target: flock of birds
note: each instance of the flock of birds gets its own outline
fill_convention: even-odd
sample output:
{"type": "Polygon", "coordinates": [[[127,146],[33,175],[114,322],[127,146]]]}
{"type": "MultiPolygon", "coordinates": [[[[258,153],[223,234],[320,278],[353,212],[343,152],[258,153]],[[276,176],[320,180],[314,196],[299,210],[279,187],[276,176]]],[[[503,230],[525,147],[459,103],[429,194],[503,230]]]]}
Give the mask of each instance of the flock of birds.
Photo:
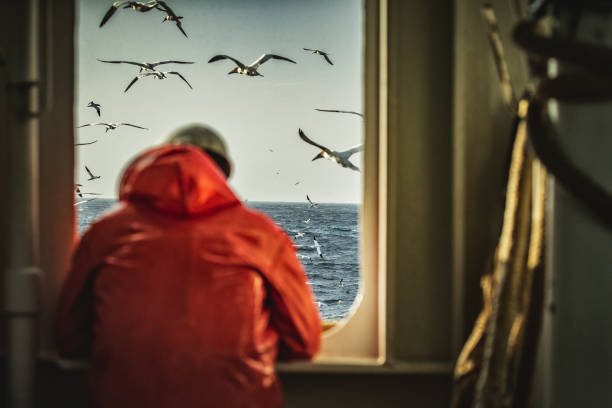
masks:
{"type": "MultiPolygon", "coordinates": [[[[189,38],[182,25],[183,17],[176,14],[165,1],[156,1],[143,2],[135,1],[118,1],[113,3],[101,20],[99,27],[104,26],[115,14],[119,10],[130,10],[141,13],[147,13],[154,10],[164,13],[163,22],[169,21],[174,22],[182,34],[189,38]]],[[[170,76],[179,77],[190,89],[194,89],[187,79],[177,70],[163,71],[158,69],[161,65],[172,64],[194,64],[193,61],[168,60],[153,62],[140,62],[121,60],[106,60],[98,59],[99,62],[107,64],[126,64],[136,66],[139,70],[124,90],[125,93],[138,81],[143,78],[166,79],[170,76]]],[[[333,161],[342,167],[356,171],[360,169],[349,160],[353,155],[361,151],[363,147],[361,144],[345,150],[336,151],[314,141],[306,135],[302,129],[298,129],[299,139],[321,150],[311,161],[323,158],[333,161]]],[[[215,55],[209,59],[208,64],[229,59],[235,66],[228,74],[239,74],[252,77],[263,76],[258,70],[266,61],[275,60],[296,64],[295,60],[276,54],[266,53],[248,65],[231,56],[223,54],[215,55]]],[[[127,126],[144,130],[149,130],[145,127],[125,122],[118,123],[110,122],[97,122],[80,125],[76,128],[92,126],[105,126],[105,132],[116,129],[121,126],[127,126]]],[[[88,195],[100,195],[96,193],[88,193],[81,190],[82,184],[74,184],[75,192],[78,197],[84,199],[74,204],[78,205],[92,200],[96,198],[84,198],[88,195]]],[[[303,50],[320,56],[330,65],[334,65],[328,53],[319,49],[303,48],[303,50]]],[[[353,111],[329,109],[315,109],[320,112],[341,113],[351,114],[363,117],[361,113],[353,111]]],[[[91,100],[86,106],[95,110],[99,118],[102,116],[102,106],[91,100]]],[[[313,234],[313,243],[319,257],[324,258],[320,245],[313,234]]],[[[84,167],[89,177],[87,181],[100,179],[86,166],[84,167]]],[[[307,194],[306,197],[310,209],[318,207],[318,203],[314,203],[307,194]]],[[[94,140],[89,142],[76,143],[75,146],[91,145],[98,141],[94,140]]],[[[295,238],[304,237],[304,233],[296,233],[295,238]]],[[[303,222],[307,224],[311,221],[309,218],[303,222]]],[[[300,181],[294,184],[298,185],[300,181]]]]}

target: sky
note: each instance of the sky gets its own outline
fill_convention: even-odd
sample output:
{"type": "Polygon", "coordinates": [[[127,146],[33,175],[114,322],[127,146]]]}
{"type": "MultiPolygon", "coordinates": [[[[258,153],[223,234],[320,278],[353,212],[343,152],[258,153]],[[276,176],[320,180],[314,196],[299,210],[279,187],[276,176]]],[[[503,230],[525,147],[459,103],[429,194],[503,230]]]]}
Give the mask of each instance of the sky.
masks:
{"type": "MultiPolygon", "coordinates": [[[[228,182],[239,197],[253,201],[301,202],[308,195],[315,202],[360,203],[362,194],[362,173],[344,168],[328,160],[311,161],[320,150],[297,137],[299,127],[312,139],[334,150],[344,150],[361,143],[363,138],[363,120],[357,115],[317,112],[314,108],[347,110],[363,112],[363,18],[361,0],[256,0],[167,0],[168,4],[176,14],[183,16],[183,27],[189,38],[185,38],[173,22],[162,22],[165,13],[155,10],[145,13],[120,8],[102,28],[97,27],[113,1],[78,0],[75,126],[99,122],[125,122],[148,128],[144,130],[123,126],[106,133],[104,126],[92,126],[76,129],[77,142],[98,141],[93,145],[76,147],[76,182],[85,185],[81,190],[116,198],[119,178],[127,163],[139,153],[162,142],[173,130],[191,123],[203,123],[217,130],[226,140],[233,165],[233,173],[228,182]],[[137,81],[127,93],[122,92],[139,70],[135,65],[100,63],[97,59],[148,62],[167,60],[194,61],[188,65],[169,64],[157,67],[163,71],[179,71],[195,89],[191,89],[179,78],[171,74],[164,81],[148,77],[137,81]],[[248,65],[265,53],[275,53],[294,60],[297,64],[271,59],[257,69],[264,77],[226,74],[235,66],[230,60],[206,63],[212,56],[225,53],[248,65]],[[302,48],[320,49],[329,53],[334,66],[302,48]],[[100,119],[94,109],[85,106],[92,100],[102,105],[100,119]],[[88,182],[84,165],[102,178],[88,182]]],[[[362,154],[358,153],[350,159],[358,167],[363,167],[362,154]]]]}

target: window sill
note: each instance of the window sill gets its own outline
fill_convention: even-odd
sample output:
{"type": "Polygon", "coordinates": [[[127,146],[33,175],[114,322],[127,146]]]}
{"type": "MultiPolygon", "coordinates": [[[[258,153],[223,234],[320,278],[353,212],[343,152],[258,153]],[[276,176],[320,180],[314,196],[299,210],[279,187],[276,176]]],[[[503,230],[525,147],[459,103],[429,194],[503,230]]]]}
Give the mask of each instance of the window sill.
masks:
{"type": "Polygon", "coordinates": [[[278,373],[336,373],[359,374],[363,373],[374,374],[409,374],[432,375],[452,375],[453,369],[453,363],[444,361],[438,362],[407,362],[390,364],[367,358],[349,358],[345,359],[334,359],[334,361],[293,362],[281,362],[276,364],[276,368],[278,373]]]}
{"type": "MultiPolygon", "coordinates": [[[[385,363],[384,359],[364,358],[335,358],[331,359],[309,361],[287,362],[280,362],[276,364],[276,370],[280,373],[337,373],[358,374],[362,373],[377,374],[409,374],[432,375],[451,375],[453,371],[453,363],[444,361],[419,362],[385,363]]],[[[74,371],[86,371],[88,366],[87,361],[83,360],[63,359],[56,355],[40,354],[39,360],[53,363],[63,370],[74,371]]]]}

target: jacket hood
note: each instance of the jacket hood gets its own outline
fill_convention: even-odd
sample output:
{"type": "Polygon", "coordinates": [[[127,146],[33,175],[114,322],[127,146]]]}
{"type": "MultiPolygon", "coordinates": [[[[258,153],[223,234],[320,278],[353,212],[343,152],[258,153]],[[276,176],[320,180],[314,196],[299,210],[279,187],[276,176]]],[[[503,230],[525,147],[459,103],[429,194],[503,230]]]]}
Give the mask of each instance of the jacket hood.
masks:
{"type": "Polygon", "coordinates": [[[166,145],[149,150],[137,157],[127,168],[123,174],[119,189],[119,199],[123,201],[143,203],[164,213],[185,217],[191,217],[205,214],[221,208],[241,203],[228,186],[223,174],[211,158],[197,148],[189,145],[166,145]]]}

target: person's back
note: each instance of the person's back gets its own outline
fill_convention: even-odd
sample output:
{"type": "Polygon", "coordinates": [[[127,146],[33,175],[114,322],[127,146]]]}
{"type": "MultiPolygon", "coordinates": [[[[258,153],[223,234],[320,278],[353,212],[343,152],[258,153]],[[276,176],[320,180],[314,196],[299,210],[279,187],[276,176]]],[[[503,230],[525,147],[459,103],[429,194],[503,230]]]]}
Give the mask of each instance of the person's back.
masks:
{"type": "Polygon", "coordinates": [[[243,206],[227,186],[222,174],[208,157],[196,148],[187,146],[165,146],[147,152],[130,165],[124,174],[120,189],[120,207],[93,225],[82,238],[60,300],[58,332],[58,344],[61,355],[89,357],[93,402],[97,406],[182,406],[272,407],[281,405],[281,394],[273,366],[277,356],[284,359],[308,359],[317,352],[320,340],[320,320],[303,270],[288,237],[268,218],[243,206]]]}

